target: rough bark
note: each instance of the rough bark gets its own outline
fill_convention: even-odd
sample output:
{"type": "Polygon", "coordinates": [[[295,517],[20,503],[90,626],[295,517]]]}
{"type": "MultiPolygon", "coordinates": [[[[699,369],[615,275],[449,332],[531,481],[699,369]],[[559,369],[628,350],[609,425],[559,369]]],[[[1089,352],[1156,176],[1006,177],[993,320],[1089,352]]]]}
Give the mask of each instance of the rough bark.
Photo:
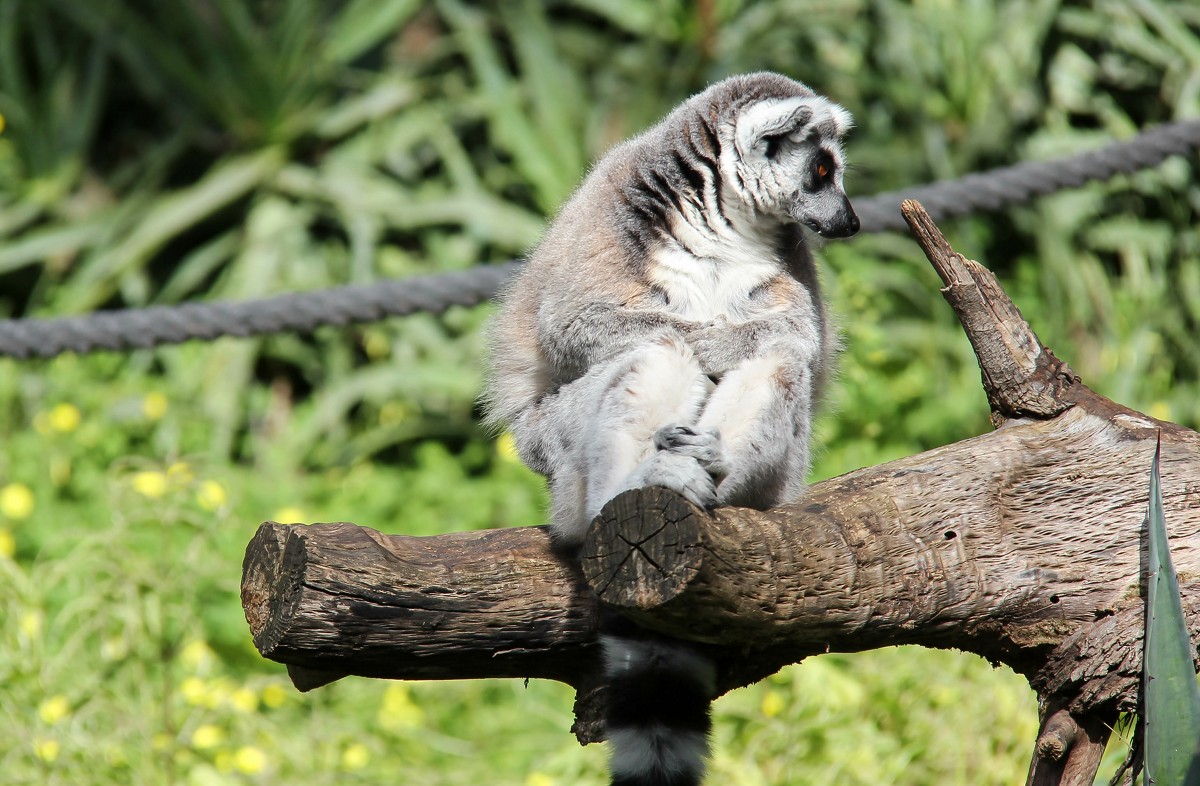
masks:
{"type": "Polygon", "coordinates": [[[963,649],[1009,665],[1029,678],[1042,702],[1042,726],[1028,777],[1031,784],[1090,783],[1116,712],[1133,707],[1141,658],[1143,543],[1150,458],[1161,435],[1164,506],[1175,564],[1186,589],[1185,610],[1195,633],[1200,623],[1200,434],[1119,406],[1093,392],[1044,347],[985,268],[953,252],[916,204],[904,204],[915,234],[946,285],[945,294],[975,348],[997,431],[814,485],[800,503],[763,512],[728,508],[705,513],[660,488],[629,491],[608,503],[575,563],[554,553],[542,528],[524,528],[420,538],[384,535],[354,525],[264,525],[247,550],[242,597],[256,644],[265,656],[289,664],[299,687],[313,686],[345,674],[400,678],[547,677],[579,687],[577,732],[583,740],[598,737],[595,635],[602,603],[652,628],[698,642],[719,659],[724,690],[747,684],[816,652],[861,650],[902,643],[963,649]]]}
{"type": "Polygon", "coordinates": [[[418,679],[521,677],[556,679],[573,685],[595,665],[596,606],[576,567],[553,554],[545,528],[506,529],[426,538],[389,535],[347,523],[308,526],[267,523],[261,526],[249,546],[243,567],[242,600],[257,649],[265,656],[304,670],[314,682],[341,674],[418,679]]]}

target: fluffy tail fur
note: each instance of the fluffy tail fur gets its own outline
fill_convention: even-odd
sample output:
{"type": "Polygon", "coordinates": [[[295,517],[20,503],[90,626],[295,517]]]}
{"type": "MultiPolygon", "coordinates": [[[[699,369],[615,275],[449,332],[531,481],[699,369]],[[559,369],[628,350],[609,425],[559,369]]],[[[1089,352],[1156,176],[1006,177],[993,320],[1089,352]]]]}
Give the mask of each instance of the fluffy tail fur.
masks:
{"type": "Polygon", "coordinates": [[[607,722],[611,753],[612,786],[699,786],[703,778],[710,727],[709,707],[715,692],[715,666],[710,660],[687,644],[635,630],[629,635],[606,635],[602,637],[609,691],[607,722]]]}

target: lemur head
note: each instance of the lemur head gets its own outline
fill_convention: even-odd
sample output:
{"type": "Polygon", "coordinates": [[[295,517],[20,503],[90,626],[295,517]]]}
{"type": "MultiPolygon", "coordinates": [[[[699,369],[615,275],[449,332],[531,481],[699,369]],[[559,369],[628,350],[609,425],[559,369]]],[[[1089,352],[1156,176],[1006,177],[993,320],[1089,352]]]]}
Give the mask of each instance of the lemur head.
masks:
{"type": "Polygon", "coordinates": [[[843,189],[843,159],[841,139],[852,126],[852,118],[845,109],[797,83],[791,83],[808,94],[764,98],[743,104],[725,128],[731,139],[723,140],[725,149],[736,154],[722,156],[722,166],[727,169],[726,178],[741,201],[762,214],[786,221],[795,221],[830,239],[853,236],[859,230],[859,220],[843,189]]]}

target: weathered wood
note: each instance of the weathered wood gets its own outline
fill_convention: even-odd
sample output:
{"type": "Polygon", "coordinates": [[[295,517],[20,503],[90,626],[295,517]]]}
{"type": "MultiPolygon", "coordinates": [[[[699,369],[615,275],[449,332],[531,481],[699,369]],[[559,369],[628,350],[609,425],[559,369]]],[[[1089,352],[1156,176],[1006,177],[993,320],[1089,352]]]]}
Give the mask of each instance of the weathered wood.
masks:
{"type": "Polygon", "coordinates": [[[1054,762],[1062,761],[1081,733],[1079,725],[1066,710],[1058,710],[1043,723],[1037,739],[1035,754],[1038,758],[1054,762]]]}
{"type": "Polygon", "coordinates": [[[1117,713],[1111,708],[1077,716],[1055,704],[1043,705],[1041,724],[1026,786],[1092,786],[1117,713]]]}
{"type": "MultiPolygon", "coordinates": [[[[1039,695],[1071,697],[1065,708],[1074,713],[1085,713],[1092,707],[1113,706],[1118,712],[1135,712],[1137,708],[1137,694],[1140,683],[1144,635],[1144,602],[1142,598],[1133,598],[1117,613],[1104,616],[1090,624],[1082,626],[1058,645],[1038,671],[1030,677],[1030,685],[1039,695]]],[[[1193,641],[1200,641],[1200,582],[1181,583],[1184,611],[1193,641]]]]}
{"type": "Polygon", "coordinates": [[[286,663],[298,688],[309,689],[347,674],[412,679],[449,679],[491,677],[549,678],[582,687],[595,669],[597,608],[573,564],[554,555],[545,527],[461,533],[430,538],[387,535],[351,524],[284,525],[264,522],[249,545],[243,567],[242,600],[256,647],[265,657],[286,663]]]}
{"type": "MultiPolygon", "coordinates": [[[[810,487],[802,502],[764,512],[730,509],[693,513],[700,522],[701,545],[673,552],[676,536],[653,504],[609,522],[605,543],[637,543],[636,548],[596,549],[582,561],[585,578],[600,592],[618,564],[655,590],[626,597],[610,592],[604,598],[642,624],[677,636],[727,646],[766,642],[802,653],[817,650],[857,650],[904,642],[964,649],[1007,664],[1032,678],[1067,636],[1113,613],[1139,604],[1140,538],[1146,505],[1146,478],[1158,431],[1134,412],[1119,421],[1096,417],[1080,404],[1050,421],[1015,421],[991,434],[850,474],[810,487]]],[[[1163,432],[1163,491],[1174,559],[1181,575],[1200,575],[1200,434],[1175,427],[1163,432]]],[[[636,491],[613,505],[634,506],[636,491]]]]}
{"type": "Polygon", "coordinates": [[[900,208],[914,236],[945,285],[942,294],[957,314],[978,359],[995,426],[1008,417],[1053,417],[1075,404],[1066,392],[1080,381],[1065,363],[1056,358],[1040,341],[993,275],[983,266],[956,253],[918,202],[905,199],[900,208]]]}

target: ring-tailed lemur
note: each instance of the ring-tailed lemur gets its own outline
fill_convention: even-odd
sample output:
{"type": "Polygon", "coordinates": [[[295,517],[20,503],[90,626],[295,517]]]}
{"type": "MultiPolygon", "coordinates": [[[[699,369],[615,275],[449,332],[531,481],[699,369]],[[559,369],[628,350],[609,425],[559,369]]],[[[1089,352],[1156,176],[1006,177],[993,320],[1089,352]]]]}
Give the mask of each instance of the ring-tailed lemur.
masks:
{"type": "MultiPolygon", "coordinates": [[[[563,548],[574,549],[603,504],[624,489],[658,485],[676,490],[697,505],[773,506],[800,496],[808,469],[811,407],[831,352],[831,340],[804,226],[829,239],[852,236],[860,223],[843,190],[842,138],[853,123],[848,112],[800,83],[768,72],[725,79],[687,101],[650,130],[614,148],[601,160],[564,207],[510,288],[490,332],[492,366],[485,402],[491,423],[509,425],[522,460],[550,480],[553,537],[563,548]]],[[[689,646],[659,637],[607,635],[603,639],[610,698],[607,720],[614,786],[689,786],[702,780],[714,680],[714,666],[689,646]]]]}

